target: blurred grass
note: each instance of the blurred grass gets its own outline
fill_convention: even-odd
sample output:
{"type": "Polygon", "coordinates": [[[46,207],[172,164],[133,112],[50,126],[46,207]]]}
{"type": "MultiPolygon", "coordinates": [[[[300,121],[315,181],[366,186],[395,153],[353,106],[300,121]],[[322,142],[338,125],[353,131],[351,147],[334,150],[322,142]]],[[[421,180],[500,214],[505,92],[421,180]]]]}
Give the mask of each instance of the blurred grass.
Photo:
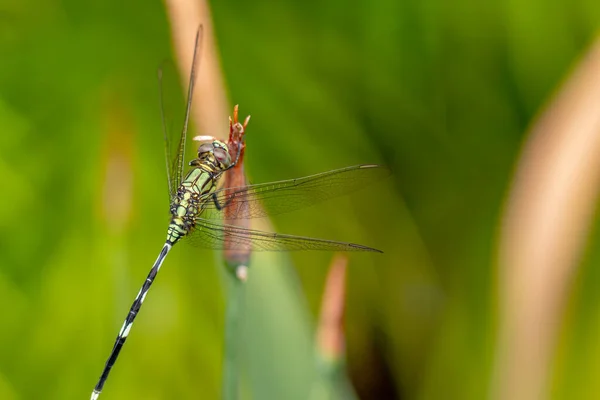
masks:
{"type": "MultiPolygon", "coordinates": [[[[260,182],[301,176],[356,163],[382,162],[394,169],[394,178],[365,192],[275,220],[276,231],[358,242],[384,249],[385,255],[351,255],[346,325],[349,369],[360,398],[481,399],[487,395],[495,336],[494,247],[500,210],[525,129],[595,35],[600,23],[600,4],[590,0],[574,2],[502,1],[483,4],[471,1],[448,3],[386,0],[348,4],[336,0],[324,2],[212,2],[214,23],[231,100],[252,116],[245,162],[251,181],[260,182]]],[[[171,54],[166,19],[161,2],[95,3],[3,0],[0,4],[0,175],[4,193],[0,206],[0,399],[71,399],[88,396],[131,301],[163,242],[168,216],[156,73],[159,63],[171,54]],[[132,177],[130,191],[131,210],[116,230],[104,208],[107,160],[120,153],[132,177]]],[[[212,253],[182,245],[169,256],[103,395],[107,399],[163,399],[218,398],[220,391],[224,309],[217,264],[212,253]]],[[[245,390],[258,399],[278,398],[279,393],[308,391],[312,371],[306,357],[271,363],[286,347],[311,352],[314,321],[330,253],[281,255],[284,269],[260,268],[260,257],[253,260],[248,296],[245,390]],[[272,279],[289,285],[263,290],[272,279]],[[298,268],[299,282],[289,266],[290,258],[298,268]],[[281,336],[265,336],[266,329],[281,336]]],[[[553,380],[553,398],[596,398],[599,368],[598,341],[597,231],[593,237],[565,319],[553,380]]]]}

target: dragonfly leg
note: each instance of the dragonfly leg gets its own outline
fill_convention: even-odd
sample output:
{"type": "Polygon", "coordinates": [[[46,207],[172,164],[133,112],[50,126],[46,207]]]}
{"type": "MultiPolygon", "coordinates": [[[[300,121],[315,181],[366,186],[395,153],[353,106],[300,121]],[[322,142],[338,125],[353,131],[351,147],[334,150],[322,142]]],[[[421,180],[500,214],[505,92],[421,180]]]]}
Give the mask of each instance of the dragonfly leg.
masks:
{"type": "Polygon", "coordinates": [[[215,205],[216,209],[220,211],[227,207],[233,201],[233,197],[228,198],[224,203],[219,203],[219,200],[215,193],[213,192],[211,196],[211,198],[212,200],[215,205]]]}

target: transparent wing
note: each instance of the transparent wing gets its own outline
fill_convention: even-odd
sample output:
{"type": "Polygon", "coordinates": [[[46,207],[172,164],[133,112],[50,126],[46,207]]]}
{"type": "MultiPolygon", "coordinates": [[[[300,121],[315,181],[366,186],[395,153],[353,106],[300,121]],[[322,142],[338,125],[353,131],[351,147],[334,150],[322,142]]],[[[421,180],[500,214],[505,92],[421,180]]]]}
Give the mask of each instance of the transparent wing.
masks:
{"type": "Polygon", "coordinates": [[[180,92],[177,90],[179,86],[176,69],[172,62],[166,62],[162,64],[158,71],[160,101],[161,109],[161,113],[165,143],[165,153],[168,183],[170,196],[173,197],[183,178],[183,169],[184,165],[186,141],[196,76],[200,61],[203,29],[199,26],[195,39],[194,52],[188,87],[187,100],[185,106],[185,114],[181,115],[176,115],[177,119],[183,116],[183,124],[180,129],[175,129],[173,121],[173,111],[179,111],[183,109],[180,92]]]}
{"type": "Polygon", "coordinates": [[[378,165],[359,165],[330,171],[314,175],[296,179],[252,185],[236,188],[224,188],[215,192],[214,197],[215,201],[208,201],[204,208],[207,212],[203,217],[210,219],[221,218],[221,214],[226,210],[230,219],[243,219],[264,217],[268,215],[278,215],[316,204],[326,200],[358,190],[381,179],[390,175],[390,171],[386,168],[378,165]]]}
{"type": "Polygon", "coordinates": [[[381,252],[380,250],[356,244],[296,236],[252,230],[230,225],[223,225],[197,217],[195,229],[189,233],[189,242],[196,246],[205,248],[216,249],[263,251],[288,251],[311,250],[340,251],[360,251],[381,252]]]}
{"type": "Polygon", "coordinates": [[[176,182],[177,178],[177,165],[179,145],[182,130],[180,121],[177,128],[173,117],[175,115],[180,116],[179,112],[175,113],[174,110],[181,110],[181,115],[183,115],[184,105],[178,82],[176,69],[174,65],[171,61],[166,61],[161,64],[158,73],[162,125],[165,144],[165,158],[168,184],[169,194],[170,198],[174,196],[177,186],[176,182]]]}

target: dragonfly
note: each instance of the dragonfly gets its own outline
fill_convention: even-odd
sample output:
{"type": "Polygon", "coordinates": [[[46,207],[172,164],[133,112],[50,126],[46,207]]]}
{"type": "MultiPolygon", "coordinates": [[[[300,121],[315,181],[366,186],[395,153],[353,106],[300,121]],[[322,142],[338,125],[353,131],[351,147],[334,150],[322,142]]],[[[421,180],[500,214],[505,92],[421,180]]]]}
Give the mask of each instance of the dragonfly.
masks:
{"type": "Polygon", "coordinates": [[[228,143],[211,136],[198,136],[194,138],[199,144],[196,157],[189,162],[189,171],[184,175],[184,163],[187,133],[195,81],[201,52],[202,27],[198,27],[195,39],[194,52],[189,79],[183,126],[175,149],[169,135],[164,115],[162,69],[159,69],[161,108],[166,149],[167,178],[169,187],[171,220],[168,226],[166,240],[147,277],[137,295],[118,334],[112,350],[91,396],[91,400],[97,400],[130,332],[135,319],[167,255],[174,245],[183,239],[189,239],[197,246],[214,249],[249,251],[285,251],[308,250],[382,252],[374,248],[358,244],[275,233],[261,231],[235,225],[223,223],[224,216],[230,221],[258,218],[286,213],[355,191],[389,174],[387,169],[373,164],[352,166],[295,179],[225,188],[219,187],[219,180],[240,161],[240,154],[245,145],[243,138],[249,120],[248,116],[242,124],[238,119],[237,105],[230,121],[230,136],[233,129],[237,136],[228,143]]]}

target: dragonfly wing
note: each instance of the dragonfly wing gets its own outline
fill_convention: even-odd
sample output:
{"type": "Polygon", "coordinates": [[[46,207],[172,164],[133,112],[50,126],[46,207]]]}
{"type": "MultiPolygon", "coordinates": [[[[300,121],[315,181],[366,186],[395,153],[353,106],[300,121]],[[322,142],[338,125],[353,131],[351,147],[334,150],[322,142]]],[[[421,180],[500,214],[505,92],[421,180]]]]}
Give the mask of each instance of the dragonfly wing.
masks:
{"type": "Polygon", "coordinates": [[[226,209],[231,219],[243,219],[264,217],[268,215],[278,215],[313,205],[332,198],[353,192],[390,175],[390,171],[386,168],[378,165],[358,165],[330,171],[301,178],[253,185],[237,188],[224,188],[215,192],[213,199],[205,205],[204,209],[208,211],[206,218],[212,219],[220,217],[220,212],[226,209]]]}
{"type": "Polygon", "coordinates": [[[182,129],[176,129],[174,125],[173,116],[173,109],[184,109],[182,100],[180,99],[181,93],[176,90],[179,86],[175,67],[171,61],[165,61],[161,65],[158,71],[159,91],[162,125],[165,144],[165,157],[169,194],[171,198],[174,197],[177,186],[177,175],[176,171],[177,167],[178,149],[180,138],[176,137],[176,132],[181,133],[182,129]],[[174,103],[182,103],[180,105],[174,103]]]}
{"type": "Polygon", "coordinates": [[[250,251],[288,251],[311,250],[340,251],[362,251],[381,252],[380,250],[356,244],[297,236],[247,229],[232,225],[224,225],[197,217],[195,229],[189,233],[191,243],[199,247],[214,249],[221,249],[250,251]]]}
{"type": "Polygon", "coordinates": [[[167,175],[170,195],[174,196],[183,178],[183,172],[187,134],[194,89],[198,67],[200,62],[202,38],[202,26],[200,26],[196,34],[194,52],[188,87],[187,100],[184,108],[181,98],[181,94],[177,89],[179,86],[176,69],[172,62],[166,62],[162,64],[158,71],[162,123],[165,142],[167,175]],[[169,118],[173,118],[173,111],[182,111],[185,109],[184,115],[176,115],[177,118],[183,117],[183,124],[178,128],[174,127],[173,121],[169,118]]]}

